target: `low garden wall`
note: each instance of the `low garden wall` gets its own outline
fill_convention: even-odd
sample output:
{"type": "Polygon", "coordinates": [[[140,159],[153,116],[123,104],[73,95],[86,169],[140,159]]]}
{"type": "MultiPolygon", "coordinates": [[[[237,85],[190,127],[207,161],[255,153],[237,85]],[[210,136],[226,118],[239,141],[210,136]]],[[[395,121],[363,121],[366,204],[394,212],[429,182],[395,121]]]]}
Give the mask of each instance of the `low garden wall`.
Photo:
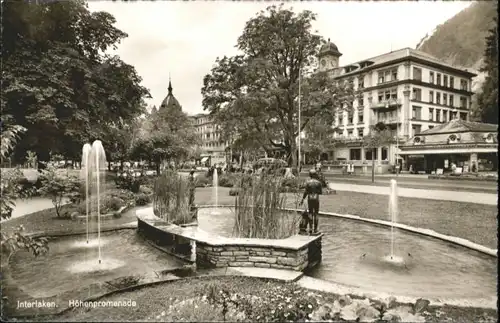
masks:
{"type": "Polygon", "coordinates": [[[141,234],[161,246],[172,246],[181,253],[194,253],[197,268],[236,267],[251,267],[285,269],[300,271],[312,268],[321,262],[322,252],[321,244],[322,240],[322,234],[315,236],[295,235],[285,239],[262,239],[228,238],[210,234],[195,226],[189,226],[183,227],[166,223],[154,215],[152,208],[137,210],[138,229],[141,234]],[[192,248],[194,241],[195,252],[192,248]]]}

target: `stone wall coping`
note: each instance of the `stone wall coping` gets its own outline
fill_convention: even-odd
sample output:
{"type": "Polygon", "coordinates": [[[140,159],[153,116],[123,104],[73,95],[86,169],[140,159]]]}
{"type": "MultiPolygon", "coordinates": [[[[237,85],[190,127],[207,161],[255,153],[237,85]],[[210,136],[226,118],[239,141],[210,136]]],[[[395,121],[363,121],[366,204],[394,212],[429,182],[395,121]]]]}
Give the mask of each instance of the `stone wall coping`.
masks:
{"type": "Polygon", "coordinates": [[[299,250],[307,247],[312,242],[321,238],[323,234],[315,235],[317,236],[296,235],[283,239],[268,239],[246,238],[234,238],[222,237],[205,231],[196,226],[184,227],[172,224],[160,225],[154,225],[157,223],[161,223],[161,219],[155,215],[154,216],[153,208],[146,208],[136,211],[136,215],[139,221],[145,222],[145,223],[163,231],[205,244],[214,247],[233,246],[262,247],[268,247],[280,249],[299,250]]]}

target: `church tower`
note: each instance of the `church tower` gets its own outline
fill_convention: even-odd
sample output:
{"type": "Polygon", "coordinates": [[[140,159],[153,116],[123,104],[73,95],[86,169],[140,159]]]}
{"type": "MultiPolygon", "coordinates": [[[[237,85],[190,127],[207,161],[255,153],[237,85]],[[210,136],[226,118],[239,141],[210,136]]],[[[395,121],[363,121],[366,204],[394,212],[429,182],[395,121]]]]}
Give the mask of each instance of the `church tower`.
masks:
{"type": "Polygon", "coordinates": [[[173,89],[170,77],[169,75],[169,80],[168,93],[164,100],[162,102],[160,106],[159,111],[166,109],[166,110],[171,111],[175,109],[178,110],[182,110],[182,108],[179,102],[175,97],[173,94],[173,89]]]}

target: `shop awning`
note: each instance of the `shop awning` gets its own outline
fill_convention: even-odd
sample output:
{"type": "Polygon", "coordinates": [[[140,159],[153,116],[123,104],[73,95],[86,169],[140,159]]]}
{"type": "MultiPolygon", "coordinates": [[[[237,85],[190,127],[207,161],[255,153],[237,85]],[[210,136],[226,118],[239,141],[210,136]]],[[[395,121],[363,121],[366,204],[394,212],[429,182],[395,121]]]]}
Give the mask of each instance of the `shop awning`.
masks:
{"type": "Polygon", "coordinates": [[[421,147],[424,149],[409,149],[405,151],[401,151],[397,154],[402,155],[419,155],[442,154],[460,154],[483,153],[495,153],[498,151],[494,148],[484,148],[480,147],[472,148],[458,148],[442,149],[444,148],[438,149],[427,148],[421,147]]]}
{"type": "Polygon", "coordinates": [[[201,160],[202,163],[206,162],[209,158],[210,157],[202,157],[201,160]]]}

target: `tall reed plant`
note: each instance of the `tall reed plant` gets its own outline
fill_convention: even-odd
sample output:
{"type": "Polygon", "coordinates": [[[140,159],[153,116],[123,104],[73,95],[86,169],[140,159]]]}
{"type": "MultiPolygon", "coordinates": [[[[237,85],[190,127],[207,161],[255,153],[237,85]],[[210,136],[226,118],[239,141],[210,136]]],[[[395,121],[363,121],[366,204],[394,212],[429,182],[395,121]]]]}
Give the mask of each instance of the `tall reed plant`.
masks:
{"type": "Polygon", "coordinates": [[[233,235],[244,238],[282,239],[290,236],[296,233],[298,225],[299,219],[297,215],[283,210],[286,205],[286,195],[280,193],[281,183],[281,178],[276,176],[252,176],[249,185],[243,185],[236,199],[235,208],[235,225],[233,235]]]}
{"type": "Polygon", "coordinates": [[[153,194],[153,206],[155,215],[161,218],[167,222],[179,225],[192,222],[192,215],[189,209],[189,184],[188,180],[177,173],[173,171],[166,171],[159,176],[158,176],[154,183],[153,194]]]}

